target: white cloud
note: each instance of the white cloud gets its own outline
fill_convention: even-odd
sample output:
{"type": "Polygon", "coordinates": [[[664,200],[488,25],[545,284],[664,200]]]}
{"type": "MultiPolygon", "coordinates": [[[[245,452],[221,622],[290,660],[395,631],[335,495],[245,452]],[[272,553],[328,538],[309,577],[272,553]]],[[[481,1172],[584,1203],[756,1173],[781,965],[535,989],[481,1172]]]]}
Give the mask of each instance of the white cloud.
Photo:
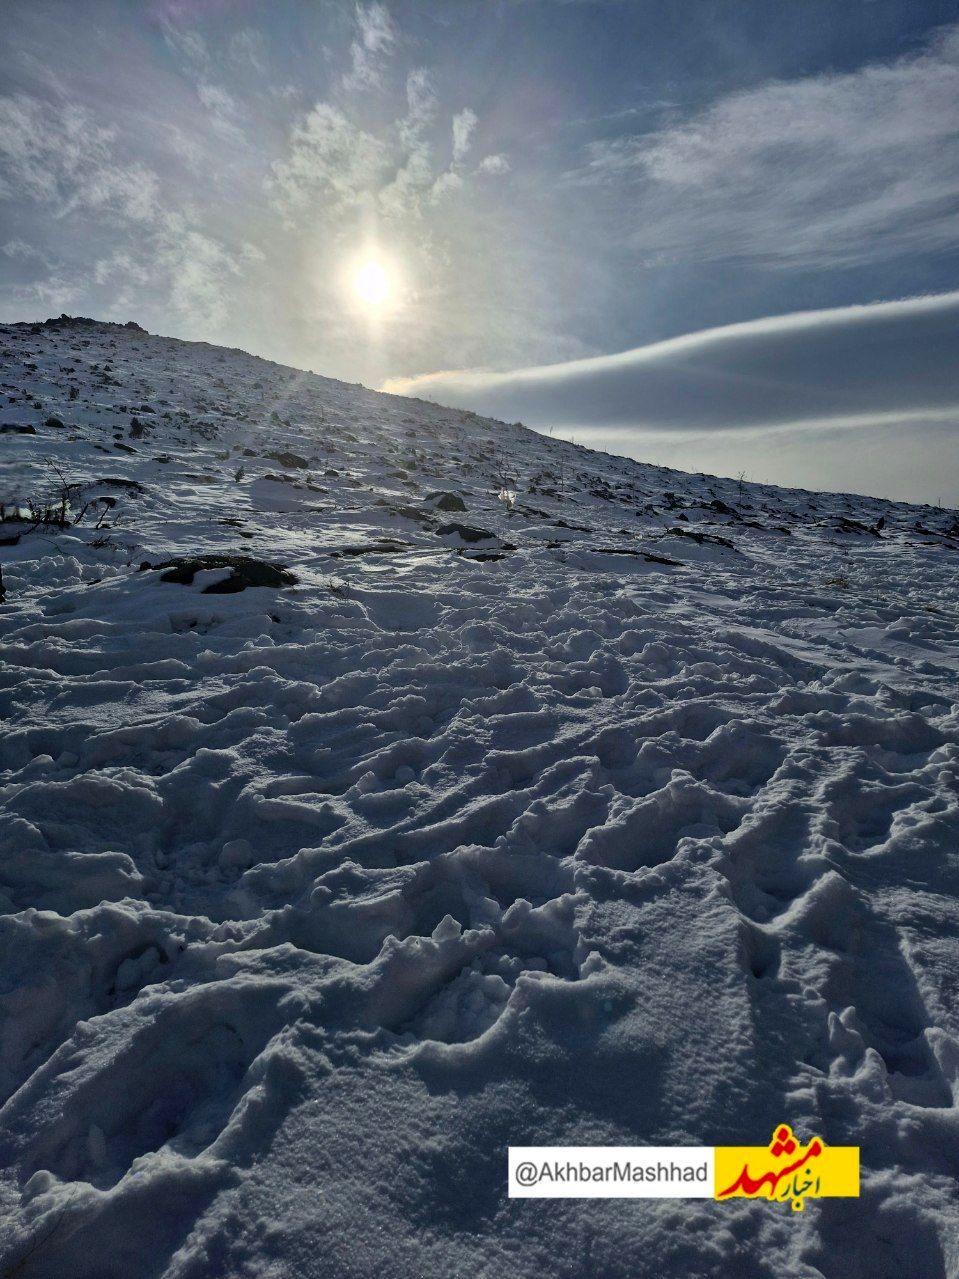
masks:
{"type": "Polygon", "coordinates": [[[220,86],[210,81],[201,79],[197,85],[197,91],[200,102],[208,112],[214,127],[222,134],[234,142],[243,142],[243,133],[239,123],[241,112],[239,106],[233,96],[220,86]]]}
{"type": "Polygon", "coordinates": [[[478,121],[477,115],[469,107],[454,115],[452,123],[453,155],[454,162],[459,162],[464,158],[469,149],[473,132],[478,121]]]}
{"type": "Polygon", "coordinates": [[[229,56],[234,65],[246,72],[252,69],[259,76],[267,76],[268,70],[267,44],[263,34],[252,28],[244,28],[233,35],[229,43],[229,56]]]}
{"type": "Polygon", "coordinates": [[[160,25],[164,40],[170,50],[186,63],[198,69],[206,69],[210,64],[210,59],[206,44],[199,32],[180,25],[170,15],[161,19],[160,25]]]}
{"type": "Polygon", "coordinates": [[[423,130],[435,119],[438,103],[429,72],[423,68],[416,68],[408,74],[406,83],[407,103],[408,109],[406,118],[401,122],[399,131],[401,140],[408,146],[412,146],[421,140],[423,130]]]}
{"type": "Polygon", "coordinates": [[[351,69],[343,79],[343,87],[349,89],[364,89],[379,86],[382,82],[383,68],[396,42],[396,33],[386,5],[376,2],[366,5],[358,3],[355,8],[356,36],[351,45],[351,69]]]}
{"type": "Polygon", "coordinates": [[[269,188],[288,217],[311,207],[319,195],[340,204],[353,205],[364,196],[379,189],[388,170],[389,152],[384,142],[350,122],[338,108],[328,103],[320,103],[292,130],[287,157],[274,164],[269,188]]]}
{"type": "Polygon", "coordinates": [[[481,174],[494,175],[501,175],[510,172],[510,165],[507,157],[501,154],[495,154],[484,157],[477,167],[477,172],[481,174]]]}
{"type": "Polygon", "coordinates": [[[139,163],[121,162],[114,153],[115,131],[97,125],[88,111],[72,103],[44,103],[26,94],[0,98],[0,198],[25,197],[52,208],[60,217],[78,209],[91,210],[126,221],[149,222],[154,214],[159,185],[155,174],[139,163]]]}
{"type": "Polygon", "coordinates": [[[0,199],[25,199],[51,210],[57,218],[101,222],[105,217],[125,239],[68,280],[61,265],[56,266],[18,237],[2,247],[6,257],[38,258],[46,275],[16,288],[15,301],[65,307],[89,285],[108,286],[122,299],[131,285],[163,287],[174,310],[197,330],[217,327],[227,315],[228,282],[239,279],[256,254],[242,246],[236,252],[212,235],[198,229],[191,217],[164,204],[159,175],[138,162],[123,162],[117,155],[119,142],[116,130],[99,125],[88,110],[69,102],[44,103],[27,95],[0,98],[0,199]]]}
{"type": "Polygon", "coordinates": [[[47,262],[47,257],[43,252],[19,237],[15,237],[0,246],[0,251],[7,257],[23,261],[37,260],[47,262]]]}
{"type": "Polygon", "coordinates": [[[955,210],[959,195],[959,28],[952,28],[923,53],[886,64],[871,64],[853,73],[812,76],[730,94],[691,119],[656,133],[593,144],[586,168],[571,176],[573,181],[635,186],[630,234],[633,245],[651,258],[752,259],[776,266],[816,266],[858,264],[897,253],[939,250],[959,242],[955,210]]]}
{"type": "Polygon", "coordinates": [[[117,249],[106,257],[99,259],[94,263],[93,276],[96,283],[100,285],[112,282],[124,285],[135,283],[142,285],[150,280],[150,271],[144,262],[136,257],[129,250],[117,249]]]}
{"type": "Polygon", "coordinates": [[[215,238],[194,228],[180,215],[170,214],[157,238],[151,262],[159,267],[169,280],[170,302],[174,309],[192,329],[206,336],[219,329],[228,316],[230,285],[242,276],[245,263],[250,262],[250,254],[242,248],[237,255],[215,238]]]}
{"type": "MultiPolygon", "coordinates": [[[[455,158],[449,170],[438,169],[430,136],[440,109],[431,77],[425,68],[417,68],[408,73],[405,86],[405,113],[373,134],[354,122],[349,107],[321,101],[292,128],[286,156],[273,164],[267,188],[289,225],[306,214],[314,223],[337,224],[346,210],[360,208],[371,210],[393,223],[420,221],[426,208],[464,186],[466,179],[455,158]]],[[[451,119],[455,155],[466,150],[478,117],[468,108],[451,119]]]]}
{"type": "Polygon", "coordinates": [[[463,187],[463,180],[459,173],[448,171],[440,175],[433,184],[430,193],[431,200],[438,201],[446,195],[463,187]]]}

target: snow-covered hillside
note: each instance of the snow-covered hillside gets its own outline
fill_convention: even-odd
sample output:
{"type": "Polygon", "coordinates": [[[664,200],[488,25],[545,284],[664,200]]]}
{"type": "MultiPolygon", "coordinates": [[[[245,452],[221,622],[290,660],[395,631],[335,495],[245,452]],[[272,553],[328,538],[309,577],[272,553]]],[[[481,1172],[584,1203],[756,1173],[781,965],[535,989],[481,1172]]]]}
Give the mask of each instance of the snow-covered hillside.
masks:
{"type": "Polygon", "coordinates": [[[298,1279],[705,1276],[930,1279],[959,1272],[959,630],[959,525],[953,512],[667,472],[455,410],[370,392],[227,350],[150,336],[131,326],[61,322],[0,327],[0,568],[0,715],[0,1275],[65,1279],[298,1279]],[[760,1201],[508,1200],[507,1145],[763,1144],[782,1122],[863,1151],[862,1198],[811,1201],[802,1213],[760,1201]]]}

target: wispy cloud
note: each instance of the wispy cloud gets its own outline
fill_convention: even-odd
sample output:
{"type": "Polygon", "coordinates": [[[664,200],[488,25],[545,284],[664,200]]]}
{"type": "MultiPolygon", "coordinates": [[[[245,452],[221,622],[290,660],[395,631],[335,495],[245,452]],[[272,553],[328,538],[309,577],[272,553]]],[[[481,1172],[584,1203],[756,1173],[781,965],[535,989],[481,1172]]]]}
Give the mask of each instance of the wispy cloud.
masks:
{"type": "Polygon", "coordinates": [[[478,121],[476,114],[472,109],[466,108],[454,116],[452,123],[453,153],[453,161],[461,161],[469,150],[473,132],[478,121]]]}
{"type": "Polygon", "coordinates": [[[959,224],[955,216],[959,185],[959,28],[950,28],[923,53],[886,64],[873,64],[849,74],[823,74],[786,82],[774,82],[723,97],[705,111],[662,131],[592,144],[586,165],[569,176],[575,182],[632,188],[634,216],[625,224],[633,246],[653,260],[742,258],[782,267],[852,265],[907,252],[936,250],[959,243],[959,224]]]}
{"type": "Polygon", "coordinates": [[[113,151],[117,131],[97,125],[88,110],[70,103],[45,103],[26,94],[0,98],[0,196],[25,195],[62,216],[80,209],[135,222],[150,221],[157,194],[156,175],[137,162],[120,162],[113,151]]]}
{"type": "MultiPolygon", "coordinates": [[[[160,23],[165,42],[194,84],[199,101],[208,114],[214,129],[233,144],[242,144],[244,140],[242,125],[243,112],[237,100],[218,80],[216,60],[211,54],[207,44],[198,31],[169,16],[160,23]]],[[[247,74],[252,69],[262,76],[264,70],[261,60],[262,44],[256,40],[254,33],[245,30],[235,34],[228,47],[228,60],[243,65],[247,74]]]]}
{"type": "Polygon", "coordinates": [[[343,79],[343,86],[348,89],[376,88],[381,85],[385,65],[396,43],[396,31],[386,6],[380,3],[363,4],[358,3],[355,8],[356,35],[350,48],[351,68],[343,79]]]}
{"type": "MultiPolygon", "coordinates": [[[[273,165],[268,188],[281,210],[290,218],[315,207],[315,201],[320,198],[338,204],[353,205],[365,196],[374,194],[383,186],[390,166],[390,154],[387,145],[380,138],[352,123],[339,108],[328,102],[319,102],[291,131],[287,156],[273,165]]],[[[323,214],[329,214],[330,205],[326,203],[323,214]]]]}
{"type": "Polygon", "coordinates": [[[246,257],[195,226],[188,215],[163,201],[160,175],[140,162],[121,159],[117,128],[100,126],[88,109],[68,101],[46,103],[25,94],[0,99],[0,195],[26,197],[58,218],[107,219],[117,235],[127,235],[128,243],[87,264],[83,274],[67,280],[61,263],[56,266],[18,239],[3,246],[6,257],[37,257],[47,275],[15,288],[14,295],[20,302],[66,306],[83,291],[87,281],[100,285],[114,281],[119,297],[133,285],[165,281],[171,306],[190,326],[216,328],[225,318],[228,280],[241,274],[246,257]]]}

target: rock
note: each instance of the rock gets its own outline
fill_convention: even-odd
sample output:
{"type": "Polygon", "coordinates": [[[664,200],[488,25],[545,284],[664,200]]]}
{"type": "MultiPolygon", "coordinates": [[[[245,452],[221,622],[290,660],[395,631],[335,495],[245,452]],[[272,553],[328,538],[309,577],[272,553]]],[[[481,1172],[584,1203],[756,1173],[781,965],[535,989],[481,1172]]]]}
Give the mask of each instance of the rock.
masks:
{"type": "Polygon", "coordinates": [[[45,421],[45,426],[49,428],[64,428],[64,422],[58,417],[54,415],[50,415],[45,421]]]}
{"type": "Polygon", "coordinates": [[[306,469],[308,465],[308,460],[297,454],[290,451],[276,451],[264,454],[264,456],[273,460],[282,466],[288,469],[306,469]]]}
{"type": "Polygon", "coordinates": [[[111,477],[102,477],[95,481],[96,484],[123,489],[136,494],[143,494],[147,491],[138,481],[119,477],[111,477]]]}
{"type": "Polygon", "coordinates": [[[495,538],[495,534],[491,531],[455,522],[437,526],[436,533],[441,536],[458,535],[463,541],[471,543],[495,538]]]}
{"type": "Polygon", "coordinates": [[[206,586],[202,593],[235,593],[250,587],[265,587],[278,588],[295,585],[299,579],[283,566],[246,556],[231,554],[200,555],[178,557],[157,564],[143,563],[140,570],[153,569],[162,571],[160,580],[188,585],[192,584],[195,574],[203,570],[228,568],[232,571],[229,577],[206,586]]]}
{"type": "Polygon", "coordinates": [[[463,512],[467,510],[465,503],[459,495],[451,492],[440,492],[428,494],[425,500],[439,510],[463,512]]]}

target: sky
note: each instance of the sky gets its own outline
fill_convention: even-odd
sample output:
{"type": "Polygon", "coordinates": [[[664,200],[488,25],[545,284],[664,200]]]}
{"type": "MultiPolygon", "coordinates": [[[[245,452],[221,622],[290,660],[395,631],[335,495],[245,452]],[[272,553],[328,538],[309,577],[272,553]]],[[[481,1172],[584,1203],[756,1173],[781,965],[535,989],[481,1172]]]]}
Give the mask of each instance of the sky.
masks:
{"type": "Polygon", "coordinates": [[[4,50],[0,67],[0,320],[35,319],[62,312],[143,323],[150,331],[225,344],[325,374],[469,407],[601,448],[691,470],[959,506],[959,0],[445,0],[354,3],[300,0],[3,0],[4,50]],[[374,297],[357,283],[372,262],[384,284],[374,297]]]}

